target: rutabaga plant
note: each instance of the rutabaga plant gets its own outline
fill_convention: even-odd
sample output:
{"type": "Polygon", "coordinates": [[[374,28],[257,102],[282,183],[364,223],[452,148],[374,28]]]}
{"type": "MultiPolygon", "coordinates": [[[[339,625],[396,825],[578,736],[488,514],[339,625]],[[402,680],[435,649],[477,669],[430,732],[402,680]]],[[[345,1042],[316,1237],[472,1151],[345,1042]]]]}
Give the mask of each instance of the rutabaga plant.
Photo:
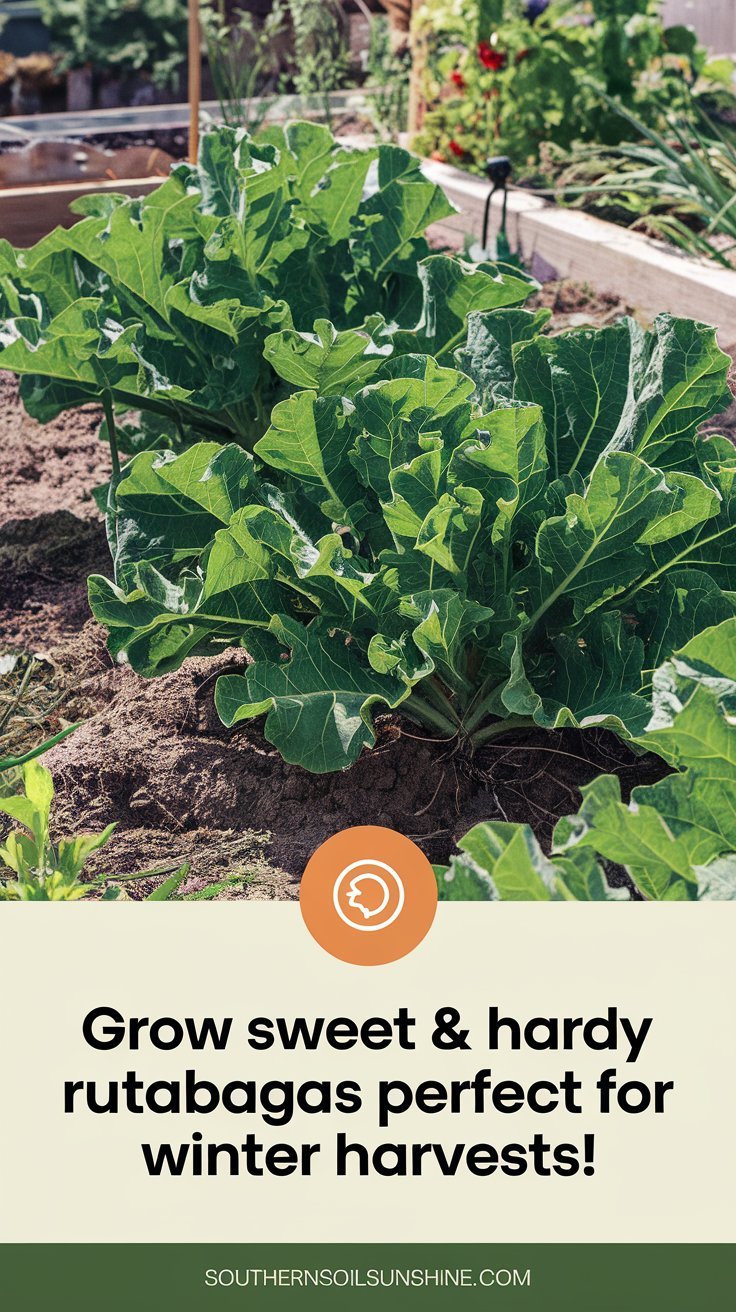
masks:
{"type": "Polygon", "coordinates": [[[728,440],[695,435],[701,421],[728,403],[727,360],[709,327],[663,315],[648,333],[630,319],[608,328],[539,337],[546,315],[517,309],[470,313],[466,343],[456,353],[464,372],[427,354],[428,342],[451,341],[466,336],[452,297],[437,297],[425,331],[394,335],[389,358],[374,350],[368,332],[341,332],[320,321],[314,334],[276,333],[267,343],[268,358],[283,377],[306,386],[273,410],[271,426],[250,456],[235,445],[199,444],[181,455],[144,453],[133,461],[116,490],[115,580],[90,579],[93,613],[109,629],[111,651],[146,676],[176,669],[184,658],[242,644],[253,660],[245,672],[220,676],[215,702],[226,725],[266,714],[265,734],[287,760],[319,773],[349,766],[374,739],[375,713],[397,711],[434,735],[471,750],[502,733],[531,726],[609,727],[627,739],[639,737],[649,720],[651,673],[675,648],[736,610],[736,453],[728,440]]]}
{"type": "MultiPolygon", "coordinates": [[[[139,199],[108,193],[76,201],[74,209],[87,216],[68,230],[57,229],[27,251],[0,241],[0,366],[23,376],[21,394],[29,412],[44,423],[66,408],[94,400],[105,401],[109,410],[144,412],[169,444],[183,438],[210,436],[251,446],[266,430],[272,404],[290,390],[263,356],[265,340],[279,330],[310,331],[316,318],[327,317],[340,330],[369,321],[376,339],[388,332],[381,321],[411,330],[421,318],[425,283],[438,275],[419,266],[429,253],[424,229],[454,210],[439,187],[423,178],[418,160],[396,145],[360,150],[338,146],[327,129],[316,124],[296,123],[267,130],[257,142],[243,130],[221,127],[203,136],[198,165],[178,164],[160,187],[139,199]]],[[[124,434],[129,448],[150,444],[150,432],[124,434]]],[[[517,278],[517,293],[479,307],[522,300],[526,290],[517,278]]]]}
{"type": "Polygon", "coordinates": [[[618,778],[602,775],[583,789],[583,803],[577,815],[560,820],[554,831],[552,857],[545,856],[527,825],[488,822],[476,826],[460,841],[461,854],[437,871],[440,895],[443,900],[598,900],[628,896],[627,891],[608,887],[601,860],[623,866],[633,883],[648,900],[735,899],[736,890],[736,620],[731,619],[701,633],[657,670],[654,677],[653,715],[639,742],[668,760],[676,771],[652,786],[635,787],[629,804],[622,803],[618,778]]]}

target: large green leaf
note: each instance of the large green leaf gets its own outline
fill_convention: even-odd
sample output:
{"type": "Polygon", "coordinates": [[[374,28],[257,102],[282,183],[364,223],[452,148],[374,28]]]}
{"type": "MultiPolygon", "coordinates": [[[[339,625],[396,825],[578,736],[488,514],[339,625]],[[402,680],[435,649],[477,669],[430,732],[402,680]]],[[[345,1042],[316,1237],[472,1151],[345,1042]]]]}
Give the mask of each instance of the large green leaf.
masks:
{"type": "Polygon", "coordinates": [[[6,323],[2,336],[3,349],[0,356],[4,367],[20,375],[46,375],[75,388],[74,396],[81,400],[105,390],[134,392],[137,384],[138,365],[135,349],[138,330],[135,326],[126,328],[106,317],[98,298],[80,298],[64,309],[44,326],[33,318],[19,317],[6,323]]]}
{"type": "Polygon", "coordinates": [[[472,382],[456,370],[439,366],[431,356],[407,356],[386,365],[387,378],[360,391],[354,398],[353,426],[358,436],[349,456],[364,485],[368,486],[384,501],[391,496],[391,474],[432,447],[448,452],[470,427],[472,382]]]}
{"type": "Polygon", "coordinates": [[[654,679],[654,716],[640,739],[641,745],[661,754],[679,770],[653,785],[635,788],[628,806],[621,801],[618,779],[604,775],[583,790],[584,802],[577,816],[560,822],[555,833],[555,845],[564,852],[586,845],[605,858],[625,866],[646,897],[658,898],[697,897],[700,869],[736,851],[736,621],[732,618],[697,636],[658,670],[654,679]]]}
{"type": "Polygon", "coordinates": [[[430,252],[424,233],[429,226],[455,211],[439,186],[424,178],[418,158],[397,146],[381,145],[378,149],[378,173],[376,190],[360,203],[352,249],[356,278],[348,299],[348,309],[363,315],[383,308],[398,318],[400,310],[405,323],[412,308],[418,308],[418,299],[414,285],[417,263],[430,252]],[[390,289],[389,303],[383,306],[378,303],[376,293],[383,286],[390,289]]]}
{"type": "MultiPolygon", "coordinates": [[[[619,611],[613,611],[597,616],[576,634],[562,633],[550,640],[554,655],[552,661],[545,655],[538,670],[523,668],[520,654],[512,661],[510,682],[501,692],[501,702],[510,710],[523,717],[529,716],[544,728],[608,728],[627,738],[642,733],[650,717],[651,707],[649,700],[641,694],[644,645],[627,627],[619,611]]],[[[517,642],[524,636],[521,629],[517,642]]]]}
{"type": "Polygon", "coordinates": [[[516,377],[514,362],[514,348],[520,344],[537,338],[551,318],[551,311],[544,309],[534,311],[516,308],[506,308],[484,312],[474,309],[467,316],[467,343],[455,352],[458,366],[474,380],[477,403],[484,409],[510,401],[514,396],[516,377]]]}
{"type": "Polygon", "coordinates": [[[177,458],[172,452],[140,454],[128,465],[116,490],[116,514],[114,524],[113,557],[117,582],[124,582],[138,563],[145,561],[164,573],[172,566],[199,556],[209,545],[216,533],[247,500],[247,490],[253,482],[253,461],[235,444],[223,447],[213,443],[200,443],[177,458]]]}
{"type": "Polygon", "coordinates": [[[479,421],[479,431],[455,448],[450,461],[447,475],[449,486],[473,487],[482,493],[488,513],[492,518],[491,531],[493,542],[499,546],[504,560],[504,577],[500,584],[508,583],[511,544],[520,527],[517,518],[530,523],[542,512],[548,474],[544,427],[539,406],[501,406],[479,421]]]}
{"type": "Polygon", "coordinates": [[[579,851],[574,860],[564,858],[552,860],[545,856],[529,826],[502,822],[485,822],[475,826],[460,841],[461,855],[453,857],[449,867],[437,869],[439,897],[442,901],[492,900],[518,901],[619,900],[628,898],[626,891],[611,889],[590,854],[579,851]]]}
{"type": "Polygon", "coordinates": [[[623,868],[646,898],[657,900],[733,900],[736,895],[736,618],[700,634],[655,674],[655,712],[640,744],[662,753],[679,769],[653,785],[635,788],[629,805],[622,802],[619,779],[602,775],[583,789],[583,804],[576,815],[561,820],[555,828],[552,857],[545,856],[527,825],[487,822],[476,826],[458,843],[461,850],[448,867],[437,869],[440,897],[446,900],[582,900],[627,897],[626,891],[609,888],[599,858],[623,868]]]}
{"type": "Polygon", "coordinates": [[[572,607],[576,617],[625,591],[646,572],[648,558],[645,548],[664,539],[682,523],[695,528],[712,514],[716,502],[701,480],[684,476],[670,479],[635,455],[612,451],[598,460],[582,493],[572,492],[565,497],[565,514],[551,517],[540,527],[537,539],[537,554],[541,570],[538,580],[539,600],[533,623],[561,598],[572,607]]]}
{"type": "Polygon", "coordinates": [[[421,318],[414,332],[398,332],[394,341],[398,351],[432,353],[441,364],[453,364],[455,350],[464,342],[467,332],[467,316],[474,311],[492,310],[522,303],[537,285],[520,271],[492,264],[470,265],[463,261],[444,255],[435,255],[423,260],[418,269],[423,291],[423,309],[421,318]]]}
{"type": "Polygon", "coordinates": [[[316,500],[327,520],[348,524],[359,518],[362,490],[347,455],[353,440],[353,432],[343,399],[319,396],[312,392],[300,392],[277,405],[273,411],[271,427],[255,448],[256,455],[271,467],[289,474],[299,481],[303,490],[316,500]]]}
{"type": "Polygon", "coordinates": [[[320,774],[345,767],[355,761],[364,747],[374,742],[373,715],[378,708],[396,708],[411,691],[404,681],[389,674],[380,675],[360,661],[343,634],[334,634],[317,623],[305,628],[283,616],[274,615],[269,631],[290,653],[289,660],[275,664],[261,661],[244,675],[223,675],[218,681],[215,694],[218,711],[226,726],[266,713],[265,734],[286,760],[320,774]]]}
{"type": "Polygon", "coordinates": [[[467,665],[469,642],[473,637],[482,638],[485,623],[492,617],[492,611],[447,589],[438,589],[432,592],[416,593],[402,605],[402,613],[418,622],[412,633],[413,642],[420,651],[430,658],[435,669],[449,688],[468,686],[470,680],[467,665]]]}
{"type": "Polygon", "coordinates": [[[514,356],[517,399],[542,404],[547,424],[551,466],[557,477],[578,468],[584,474],[590,471],[599,455],[606,450],[627,451],[641,455],[648,463],[669,468],[687,461],[688,442],[704,420],[729,406],[731,395],[726,381],[730,360],[718,347],[714,329],[692,321],[661,314],[649,332],[630,318],[603,329],[586,329],[535,340],[518,348],[514,356]]]}
{"type": "Polygon", "coordinates": [[[203,579],[199,576],[185,577],[173,584],[149,565],[140,565],[136,571],[133,589],[127,593],[101,576],[92,575],[89,580],[90,606],[109,632],[109,647],[114,656],[123,656],[137,672],[150,677],[176,670],[187,656],[212,654],[243,641],[249,629],[268,629],[274,610],[285,602],[284,589],[261,575],[250,562],[239,561],[237,570],[223,571],[223,562],[215,557],[213,569],[203,579]]]}
{"type": "Polygon", "coordinates": [[[393,349],[382,318],[377,315],[367,321],[362,329],[338,332],[328,320],[315,320],[314,333],[300,333],[294,330],[286,330],[270,335],[265,342],[264,357],[281,377],[296,387],[315,391],[322,395],[348,395],[367,384],[378,372],[393,349]]]}
{"type": "Polygon", "coordinates": [[[304,210],[309,226],[329,229],[333,242],[339,242],[350,236],[355,216],[363,196],[367,173],[376,156],[376,150],[357,151],[338,145],[326,126],[308,122],[294,122],[282,127],[268,127],[261,133],[261,141],[274,144],[292,181],[292,192],[295,196],[300,210],[304,210]]]}

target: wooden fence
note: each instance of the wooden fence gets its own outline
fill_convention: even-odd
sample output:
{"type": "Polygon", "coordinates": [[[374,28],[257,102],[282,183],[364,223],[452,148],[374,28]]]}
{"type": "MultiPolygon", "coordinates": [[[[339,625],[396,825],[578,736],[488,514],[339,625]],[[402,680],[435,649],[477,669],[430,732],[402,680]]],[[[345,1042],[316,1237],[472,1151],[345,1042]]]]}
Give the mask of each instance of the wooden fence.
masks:
{"type": "Polygon", "coordinates": [[[682,23],[694,26],[702,42],[714,52],[721,53],[736,53],[736,0],[664,0],[663,9],[663,17],[669,25],[682,23]]]}

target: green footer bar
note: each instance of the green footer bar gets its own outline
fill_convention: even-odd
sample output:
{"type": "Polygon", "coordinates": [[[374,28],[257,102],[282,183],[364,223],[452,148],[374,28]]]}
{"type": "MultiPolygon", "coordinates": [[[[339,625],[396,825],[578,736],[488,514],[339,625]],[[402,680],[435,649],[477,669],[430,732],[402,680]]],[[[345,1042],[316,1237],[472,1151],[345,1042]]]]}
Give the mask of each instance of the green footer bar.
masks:
{"type": "Polygon", "coordinates": [[[242,1308],[307,1312],[312,1308],[357,1309],[461,1312],[479,1309],[519,1312],[721,1312],[732,1303],[735,1246],[643,1244],[495,1245],[408,1244],[350,1245],[101,1244],[79,1245],[0,1245],[0,1307],[10,1312],[180,1312],[242,1308]]]}

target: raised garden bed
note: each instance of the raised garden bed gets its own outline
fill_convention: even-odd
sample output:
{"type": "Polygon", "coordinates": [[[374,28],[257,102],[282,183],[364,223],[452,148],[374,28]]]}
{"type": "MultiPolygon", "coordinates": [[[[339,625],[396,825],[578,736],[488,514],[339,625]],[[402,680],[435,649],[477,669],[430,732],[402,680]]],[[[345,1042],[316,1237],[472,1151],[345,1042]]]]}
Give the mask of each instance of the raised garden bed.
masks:
{"type": "MultiPolygon", "coordinates": [[[[666,244],[590,215],[550,204],[527,190],[514,189],[508,195],[508,238],[540,280],[569,278],[592,285],[599,293],[613,293],[650,320],[663,311],[698,319],[716,326],[724,350],[736,346],[736,271],[725,270],[709,261],[685,257],[666,244]]],[[[453,166],[427,161],[424,174],[440,183],[457,208],[457,215],[443,221],[435,230],[438,238],[460,247],[467,232],[480,234],[489,184],[453,166]]],[[[492,232],[498,231],[501,204],[496,198],[491,206],[492,232]]]]}
{"type": "MultiPolygon", "coordinates": [[[[30,246],[57,226],[67,227],[77,220],[69,206],[83,195],[109,190],[137,197],[154,188],[168,172],[171,162],[186,157],[189,110],[186,104],[171,106],[105,110],[74,114],[37,115],[0,122],[0,237],[20,246],[30,246]]],[[[332,92],[330,99],[337,130],[348,136],[366,129],[365,98],[360,92],[332,92]]],[[[320,112],[310,98],[283,96],[272,100],[265,121],[279,123],[291,117],[318,117],[320,112]]],[[[205,102],[201,109],[205,120],[220,121],[218,102],[205,102]]]]}

